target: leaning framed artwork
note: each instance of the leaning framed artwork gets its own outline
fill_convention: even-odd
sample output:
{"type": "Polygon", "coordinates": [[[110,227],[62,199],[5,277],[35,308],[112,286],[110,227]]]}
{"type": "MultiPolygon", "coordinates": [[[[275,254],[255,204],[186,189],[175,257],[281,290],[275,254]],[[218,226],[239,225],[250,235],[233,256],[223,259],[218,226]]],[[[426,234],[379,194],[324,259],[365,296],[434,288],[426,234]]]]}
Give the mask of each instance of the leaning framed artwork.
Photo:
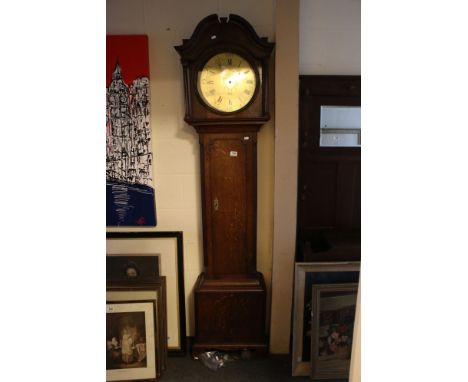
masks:
{"type": "Polygon", "coordinates": [[[354,325],[358,287],[358,283],[348,283],[344,284],[325,284],[312,286],[312,294],[311,359],[311,379],[331,379],[348,378],[350,365],[354,325]]]}
{"type": "Polygon", "coordinates": [[[313,301],[312,292],[313,286],[328,284],[339,284],[358,283],[359,279],[360,262],[309,262],[305,263],[296,263],[295,268],[294,302],[293,319],[292,354],[292,376],[310,376],[312,367],[311,358],[311,350],[313,337],[312,320],[312,305],[313,301]]]}
{"type": "Polygon", "coordinates": [[[167,319],[168,325],[167,330],[168,334],[167,345],[169,353],[174,354],[185,354],[186,348],[186,323],[185,308],[186,300],[185,296],[183,250],[183,232],[107,232],[106,249],[107,256],[121,256],[126,258],[147,256],[157,258],[159,262],[156,268],[158,269],[161,276],[165,276],[167,285],[167,319]]]}
{"type": "Polygon", "coordinates": [[[107,69],[106,82],[106,226],[156,226],[155,193],[153,183],[153,175],[152,164],[153,159],[150,120],[150,95],[148,37],[144,35],[109,35],[106,39],[106,65],[107,69]]]}
{"type": "Polygon", "coordinates": [[[154,305],[155,336],[156,358],[156,375],[158,376],[166,369],[167,355],[167,323],[166,300],[166,281],[165,277],[159,277],[157,280],[149,282],[119,281],[108,281],[106,287],[106,298],[107,304],[129,302],[135,303],[146,302],[152,302],[154,305]]]}
{"type": "Polygon", "coordinates": [[[136,302],[132,301],[110,302],[106,303],[106,381],[135,381],[139,380],[150,381],[156,380],[159,374],[158,366],[159,350],[157,340],[157,326],[156,307],[154,299],[136,302]]]}

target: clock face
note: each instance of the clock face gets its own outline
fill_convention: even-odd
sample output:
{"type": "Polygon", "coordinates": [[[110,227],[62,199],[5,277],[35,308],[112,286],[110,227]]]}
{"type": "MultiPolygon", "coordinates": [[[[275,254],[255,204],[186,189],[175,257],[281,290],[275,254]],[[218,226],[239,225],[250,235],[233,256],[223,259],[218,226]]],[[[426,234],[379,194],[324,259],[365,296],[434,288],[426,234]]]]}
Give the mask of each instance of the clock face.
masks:
{"type": "Polygon", "coordinates": [[[198,75],[198,91],[204,102],[212,108],[218,111],[228,113],[236,112],[246,106],[254,96],[256,88],[256,76],[254,70],[247,60],[237,54],[229,52],[224,52],[215,55],[210,58],[198,75]]]}

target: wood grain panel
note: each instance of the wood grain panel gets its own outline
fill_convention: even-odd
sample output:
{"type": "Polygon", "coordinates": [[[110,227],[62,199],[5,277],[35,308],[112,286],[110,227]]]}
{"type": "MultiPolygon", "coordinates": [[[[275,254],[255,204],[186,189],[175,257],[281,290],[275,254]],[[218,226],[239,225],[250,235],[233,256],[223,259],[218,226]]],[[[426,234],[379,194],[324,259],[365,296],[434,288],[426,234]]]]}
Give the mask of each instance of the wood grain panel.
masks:
{"type": "Polygon", "coordinates": [[[252,278],[243,280],[211,279],[206,279],[204,274],[200,275],[197,281],[195,291],[197,334],[197,342],[204,344],[217,344],[217,348],[229,348],[230,344],[256,344],[263,348],[265,341],[264,328],[265,320],[265,296],[266,292],[263,277],[260,273],[256,273],[252,278]]]}
{"type": "MultiPolygon", "coordinates": [[[[361,207],[361,172],[360,167],[361,153],[359,147],[320,147],[320,121],[321,105],[344,106],[360,106],[360,76],[300,76],[300,102],[298,185],[297,226],[297,259],[301,261],[305,246],[314,253],[330,250],[329,238],[333,238],[333,245],[342,246],[342,237],[349,241],[349,237],[355,235],[356,241],[360,241],[361,207]]],[[[343,246],[343,254],[350,252],[355,253],[355,250],[346,252],[343,246]]],[[[326,259],[325,252],[319,258],[326,259]]],[[[338,252],[335,256],[341,256],[338,252]]]]}
{"type": "Polygon", "coordinates": [[[246,257],[240,255],[246,252],[246,217],[247,207],[246,195],[245,146],[240,140],[228,139],[219,139],[212,142],[209,148],[211,160],[210,164],[212,197],[213,205],[211,210],[213,251],[220,255],[214,258],[213,271],[218,274],[237,273],[246,272],[246,257]]]}
{"type": "Polygon", "coordinates": [[[338,183],[336,201],[336,227],[339,229],[356,228],[360,227],[361,192],[360,179],[361,181],[360,166],[360,162],[354,162],[343,162],[338,165],[337,181],[338,183]]]}
{"type": "Polygon", "coordinates": [[[204,180],[203,185],[203,210],[205,225],[204,232],[205,260],[207,278],[223,276],[242,277],[256,272],[256,181],[256,131],[241,133],[201,133],[202,167],[204,180]]]}
{"type": "Polygon", "coordinates": [[[325,228],[332,228],[335,224],[336,215],[337,183],[337,174],[338,168],[336,163],[314,163],[309,166],[307,173],[304,174],[304,180],[302,184],[302,192],[300,196],[302,209],[308,213],[301,213],[301,225],[305,228],[311,229],[312,228],[320,229],[325,228]]]}

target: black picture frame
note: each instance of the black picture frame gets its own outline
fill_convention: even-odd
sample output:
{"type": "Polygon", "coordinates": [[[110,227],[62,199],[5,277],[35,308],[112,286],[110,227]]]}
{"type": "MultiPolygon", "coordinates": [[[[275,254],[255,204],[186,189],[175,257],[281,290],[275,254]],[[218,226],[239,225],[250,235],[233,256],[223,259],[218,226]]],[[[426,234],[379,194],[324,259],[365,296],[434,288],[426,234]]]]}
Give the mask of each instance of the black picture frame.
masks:
{"type": "MultiPolygon", "coordinates": [[[[168,347],[168,355],[178,355],[182,356],[186,354],[186,317],[185,294],[184,272],[183,233],[182,231],[158,231],[156,232],[106,232],[106,239],[133,239],[137,240],[146,239],[157,239],[172,238],[176,239],[177,275],[178,303],[179,335],[179,347],[168,347]]],[[[159,268],[159,272],[164,276],[163,269],[159,268]]],[[[135,254],[141,255],[137,250],[135,254]]]]}

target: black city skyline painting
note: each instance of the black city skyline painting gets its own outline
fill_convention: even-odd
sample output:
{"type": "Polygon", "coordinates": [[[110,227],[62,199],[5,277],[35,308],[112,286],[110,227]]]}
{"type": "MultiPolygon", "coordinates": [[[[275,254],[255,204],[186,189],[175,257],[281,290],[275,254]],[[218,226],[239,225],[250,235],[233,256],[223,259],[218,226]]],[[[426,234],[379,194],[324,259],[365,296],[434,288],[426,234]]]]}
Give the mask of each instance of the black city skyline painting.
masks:
{"type": "Polygon", "coordinates": [[[152,165],[153,159],[150,120],[149,69],[148,42],[147,36],[139,35],[130,36],[107,36],[107,69],[106,104],[106,201],[107,205],[106,226],[156,226],[155,195],[152,176],[152,165]]]}

